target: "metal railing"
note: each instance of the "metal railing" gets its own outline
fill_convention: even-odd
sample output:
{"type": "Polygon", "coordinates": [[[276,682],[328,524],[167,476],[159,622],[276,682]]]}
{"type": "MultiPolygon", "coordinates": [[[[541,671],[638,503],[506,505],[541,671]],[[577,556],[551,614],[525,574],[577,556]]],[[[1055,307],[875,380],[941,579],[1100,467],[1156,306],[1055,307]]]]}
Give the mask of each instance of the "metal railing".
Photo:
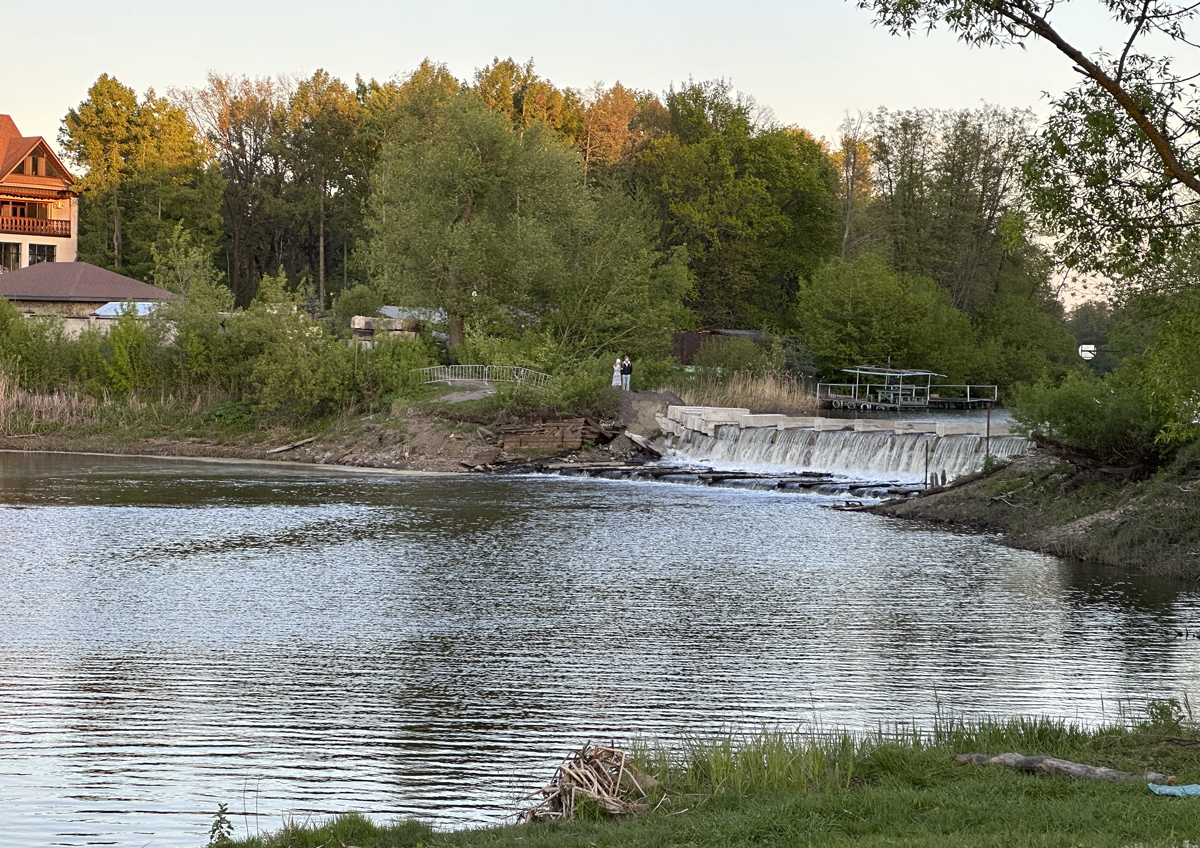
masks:
{"type": "Polygon", "coordinates": [[[927,406],[928,400],[926,386],[922,385],[855,383],[819,383],[817,389],[819,400],[825,400],[874,404],[883,404],[899,407],[910,406],[923,407],[927,406]]]}
{"type": "Polygon", "coordinates": [[[503,382],[543,389],[551,379],[549,375],[519,366],[489,365],[444,365],[418,369],[425,383],[448,382],[486,382],[490,383],[503,382]]]}
{"type": "Polygon", "coordinates": [[[46,219],[0,216],[0,232],[6,233],[25,234],[67,238],[71,236],[71,220],[46,219]]]}
{"type": "Polygon", "coordinates": [[[996,402],[998,398],[998,389],[997,385],[935,384],[931,386],[931,398],[946,400],[964,400],[970,402],[980,402],[985,401],[996,402]]]}

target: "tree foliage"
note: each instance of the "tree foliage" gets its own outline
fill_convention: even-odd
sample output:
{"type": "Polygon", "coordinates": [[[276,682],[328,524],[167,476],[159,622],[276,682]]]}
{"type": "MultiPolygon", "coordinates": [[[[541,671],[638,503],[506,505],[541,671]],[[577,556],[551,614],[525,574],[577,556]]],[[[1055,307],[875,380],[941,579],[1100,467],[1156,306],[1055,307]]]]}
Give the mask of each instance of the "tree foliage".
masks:
{"type": "Polygon", "coordinates": [[[214,247],[222,230],[217,207],[224,183],[183,110],[150,89],[140,101],[133,91],[105,73],[90,87],[86,99],[66,115],[58,138],[69,160],[85,170],[77,186],[81,190],[79,248],[80,259],[146,280],[153,264],[153,246],[168,237],[180,221],[200,241],[214,247]]]}
{"type": "Polygon", "coordinates": [[[1117,275],[1163,260],[1178,246],[1183,231],[1200,223],[1192,211],[1200,204],[1200,103],[1194,83],[1195,40],[1187,32],[1199,9],[1194,3],[1165,0],[1106,0],[1100,5],[1126,34],[1120,49],[1085,51],[1077,38],[1057,26],[1059,3],[1036,0],[856,0],[859,7],[873,11],[877,22],[892,32],[910,34],[917,29],[944,26],[973,46],[1021,45],[1035,38],[1051,45],[1082,74],[1084,80],[1052,101],[1053,113],[1028,168],[1038,211],[1067,237],[1060,243],[1064,255],[1073,265],[1117,275]]]}

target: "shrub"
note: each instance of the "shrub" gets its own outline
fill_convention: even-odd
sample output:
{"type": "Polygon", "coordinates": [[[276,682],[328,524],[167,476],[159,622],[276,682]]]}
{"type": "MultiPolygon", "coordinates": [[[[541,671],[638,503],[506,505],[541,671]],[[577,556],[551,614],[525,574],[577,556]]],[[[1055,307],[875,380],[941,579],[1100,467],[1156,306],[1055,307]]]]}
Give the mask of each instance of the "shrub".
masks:
{"type": "Polygon", "coordinates": [[[438,364],[437,348],[430,339],[411,340],[390,338],[386,334],[376,338],[374,347],[358,351],[358,388],[368,406],[372,408],[400,397],[417,395],[426,390],[418,369],[438,364]]]}
{"type": "Polygon", "coordinates": [[[1013,417],[1028,430],[1041,432],[1050,437],[1094,453],[1098,459],[1116,464],[1154,460],[1160,456],[1160,446],[1156,444],[1156,438],[1164,423],[1163,417],[1154,411],[1142,381],[1137,361],[1131,357],[1115,372],[1101,379],[1082,371],[1071,372],[1058,387],[1044,381],[1014,391],[1013,417]]]}
{"type": "Polygon", "coordinates": [[[702,343],[693,359],[693,365],[707,373],[714,373],[724,378],[732,377],[736,372],[757,377],[782,368],[782,348],[779,348],[778,362],[772,355],[772,351],[745,337],[718,336],[702,343]]]}

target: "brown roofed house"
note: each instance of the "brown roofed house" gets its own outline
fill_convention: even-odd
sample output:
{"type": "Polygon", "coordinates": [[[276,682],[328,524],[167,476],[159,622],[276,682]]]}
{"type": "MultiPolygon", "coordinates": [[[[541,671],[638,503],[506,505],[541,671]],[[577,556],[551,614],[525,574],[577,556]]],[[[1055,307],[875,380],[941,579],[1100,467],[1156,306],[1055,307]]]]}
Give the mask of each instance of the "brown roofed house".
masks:
{"type": "Polygon", "coordinates": [[[75,180],[42,137],[23,137],[10,116],[0,114],[0,275],[43,262],[73,262],[76,257],[78,214],[78,198],[71,188],[75,180]]]}
{"type": "Polygon", "coordinates": [[[158,302],[175,298],[171,292],[84,262],[47,262],[33,265],[0,275],[0,296],[10,301],[20,310],[30,315],[59,314],[65,316],[67,333],[75,336],[95,320],[92,313],[106,304],[116,302],[158,302]]]}

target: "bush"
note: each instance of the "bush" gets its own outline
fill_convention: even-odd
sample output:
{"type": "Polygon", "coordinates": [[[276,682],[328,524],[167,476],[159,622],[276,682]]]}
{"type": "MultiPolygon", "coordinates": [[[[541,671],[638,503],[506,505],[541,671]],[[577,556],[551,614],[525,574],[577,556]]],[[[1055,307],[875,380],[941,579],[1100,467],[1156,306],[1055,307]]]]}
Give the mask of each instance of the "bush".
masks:
{"type": "Polygon", "coordinates": [[[299,314],[284,315],[278,332],[254,365],[249,378],[256,402],[271,416],[291,420],[315,417],[341,409],[351,398],[353,382],[353,353],[350,348],[329,336],[318,326],[299,314]]]}
{"type": "Polygon", "coordinates": [[[423,393],[426,389],[418,369],[438,364],[438,349],[430,339],[409,340],[392,338],[383,335],[376,338],[374,347],[358,351],[358,388],[366,404],[372,408],[389,403],[399,397],[409,397],[423,393]]]}
{"type": "Polygon", "coordinates": [[[779,357],[772,356],[773,351],[758,344],[748,338],[733,336],[718,336],[702,343],[693,359],[693,365],[707,373],[714,373],[726,379],[737,373],[758,377],[782,369],[782,347],[778,349],[779,357]]]}
{"type": "Polygon", "coordinates": [[[611,419],[620,415],[621,393],[611,385],[611,364],[601,360],[590,360],[554,375],[546,389],[535,389],[528,387],[506,387],[493,396],[493,403],[499,411],[516,418],[553,417],[588,417],[600,419],[611,419]]]}
{"type": "Polygon", "coordinates": [[[1101,379],[1085,371],[1071,372],[1057,388],[1045,381],[1017,389],[1014,394],[1013,413],[1015,420],[1026,428],[1092,453],[1101,460],[1115,465],[1157,460],[1162,453],[1156,439],[1164,423],[1163,417],[1154,411],[1141,380],[1137,361],[1129,359],[1113,374],[1101,379]]]}

